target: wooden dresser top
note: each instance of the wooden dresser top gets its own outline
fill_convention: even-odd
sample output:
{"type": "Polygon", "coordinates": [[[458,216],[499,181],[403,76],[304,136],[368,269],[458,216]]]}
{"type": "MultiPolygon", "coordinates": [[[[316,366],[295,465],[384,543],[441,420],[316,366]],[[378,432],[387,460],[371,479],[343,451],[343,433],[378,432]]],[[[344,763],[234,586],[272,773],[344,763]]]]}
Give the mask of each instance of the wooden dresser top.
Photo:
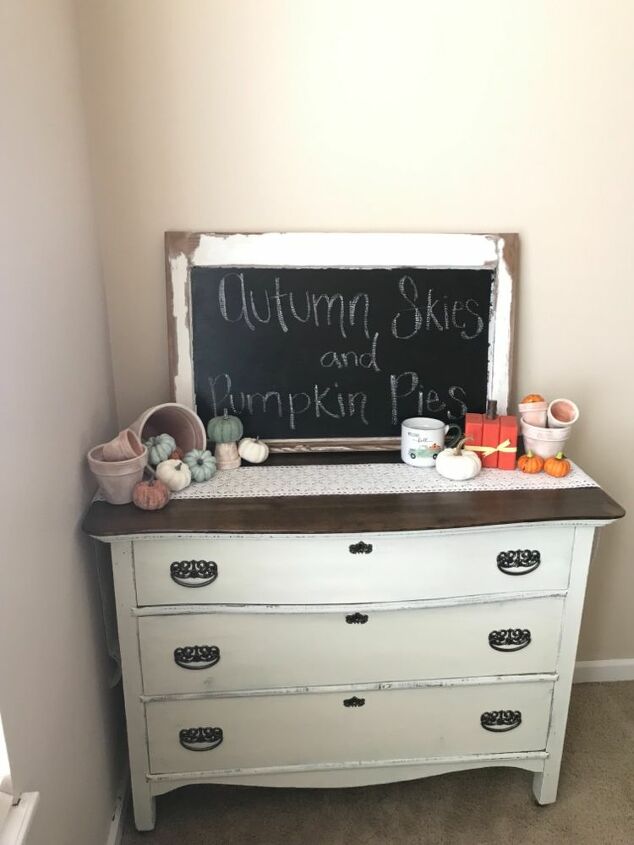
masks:
{"type": "MultiPolygon", "coordinates": [[[[117,536],[196,533],[317,533],[345,533],[434,530],[549,521],[610,521],[624,517],[624,509],[598,486],[572,489],[528,491],[524,490],[401,494],[300,496],[296,497],[173,500],[165,509],[153,512],[143,511],[131,504],[115,506],[102,501],[93,502],[83,522],[83,530],[89,535],[105,539],[117,536]]],[[[397,454],[344,453],[328,454],[272,455],[266,465],[334,463],[394,462],[401,459],[397,454]]]]}

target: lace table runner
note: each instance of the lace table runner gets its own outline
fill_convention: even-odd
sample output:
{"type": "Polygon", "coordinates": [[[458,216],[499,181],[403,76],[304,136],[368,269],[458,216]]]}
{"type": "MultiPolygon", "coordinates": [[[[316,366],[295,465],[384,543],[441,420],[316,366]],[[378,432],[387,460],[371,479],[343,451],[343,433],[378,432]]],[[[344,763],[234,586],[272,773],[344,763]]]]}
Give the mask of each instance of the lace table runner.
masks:
{"type": "Polygon", "coordinates": [[[596,482],[574,464],[571,473],[563,478],[554,478],[544,473],[531,475],[516,471],[484,469],[473,479],[463,482],[454,482],[443,478],[432,468],[415,468],[405,464],[368,464],[348,465],[278,466],[244,466],[235,470],[220,471],[208,482],[192,484],[184,490],[172,496],[176,499],[238,498],[331,495],[371,495],[375,494],[447,492],[556,489],[598,486],[596,482]]]}

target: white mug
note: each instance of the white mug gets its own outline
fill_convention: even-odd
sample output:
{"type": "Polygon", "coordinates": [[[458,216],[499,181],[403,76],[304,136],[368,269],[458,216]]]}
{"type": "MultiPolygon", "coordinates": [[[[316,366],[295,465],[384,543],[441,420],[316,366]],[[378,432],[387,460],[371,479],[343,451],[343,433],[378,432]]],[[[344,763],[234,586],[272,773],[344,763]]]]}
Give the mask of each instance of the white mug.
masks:
{"type": "Polygon", "coordinates": [[[450,429],[456,429],[457,435],[450,445],[454,445],[459,439],[462,433],[458,424],[447,425],[443,422],[434,418],[414,417],[403,421],[401,427],[401,457],[404,462],[416,467],[434,467],[437,454],[445,448],[445,439],[450,429]]]}

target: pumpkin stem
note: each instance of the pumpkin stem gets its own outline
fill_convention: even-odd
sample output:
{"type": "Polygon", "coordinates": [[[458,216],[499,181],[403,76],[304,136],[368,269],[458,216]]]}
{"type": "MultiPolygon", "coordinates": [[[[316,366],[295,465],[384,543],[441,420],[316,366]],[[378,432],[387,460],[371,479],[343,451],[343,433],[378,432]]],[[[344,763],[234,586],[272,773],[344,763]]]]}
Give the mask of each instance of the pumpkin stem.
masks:
{"type": "Polygon", "coordinates": [[[464,446],[465,442],[473,439],[472,435],[463,435],[453,447],[453,451],[455,455],[460,455],[464,446]]]}
{"type": "Polygon", "coordinates": [[[556,455],[556,459],[559,460],[560,460],[564,459],[564,453],[560,451],[556,455]]]}
{"type": "Polygon", "coordinates": [[[228,416],[228,410],[226,407],[223,412],[223,418],[225,418],[225,420],[228,416]]]}

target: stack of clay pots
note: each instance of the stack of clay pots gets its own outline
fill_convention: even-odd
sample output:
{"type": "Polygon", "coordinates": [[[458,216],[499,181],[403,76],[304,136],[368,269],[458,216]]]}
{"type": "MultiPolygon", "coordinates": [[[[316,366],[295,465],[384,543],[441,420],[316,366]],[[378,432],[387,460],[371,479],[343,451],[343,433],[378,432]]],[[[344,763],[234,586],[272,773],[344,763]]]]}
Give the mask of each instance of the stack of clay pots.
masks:
{"type": "Polygon", "coordinates": [[[125,504],[132,501],[132,492],[136,483],[142,479],[148,456],[148,451],[134,431],[128,428],[123,430],[112,440],[105,444],[97,445],[87,455],[89,466],[99,485],[99,489],[106,500],[113,504],[125,504]]]}
{"type": "Polygon", "coordinates": [[[123,430],[111,442],[95,446],[88,454],[88,463],[99,485],[100,491],[105,499],[112,504],[125,504],[131,502],[135,485],[142,480],[148,461],[148,450],[142,443],[150,437],[165,433],[171,435],[184,453],[192,449],[204,449],[206,445],[206,434],[203,424],[194,411],[179,403],[165,403],[148,409],[133,422],[130,427],[123,430]]]}
{"type": "Polygon", "coordinates": [[[519,404],[520,424],[525,449],[544,459],[556,456],[559,452],[564,452],[573,426],[579,418],[579,410],[573,401],[566,399],[556,399],[551,402],[541,401],[523,402],[519,404]]]}

